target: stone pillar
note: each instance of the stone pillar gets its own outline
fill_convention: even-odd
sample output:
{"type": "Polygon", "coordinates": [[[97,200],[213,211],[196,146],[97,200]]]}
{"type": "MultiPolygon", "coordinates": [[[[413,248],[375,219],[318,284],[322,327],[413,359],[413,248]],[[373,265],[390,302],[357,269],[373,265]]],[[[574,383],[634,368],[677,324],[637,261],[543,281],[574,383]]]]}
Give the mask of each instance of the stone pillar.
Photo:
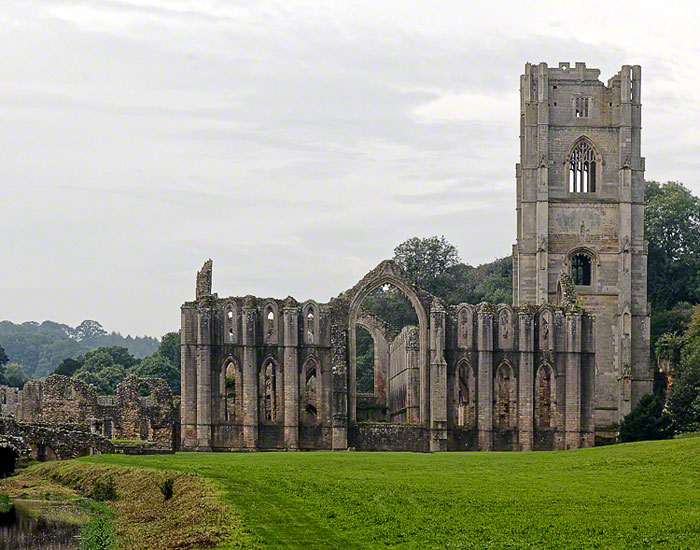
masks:
{"type": "Polygon", "coordinates": [[[196,310],[183,307],[181,311],[181,419],[181,445],[183,449],[194,449],[197,444],[197,331],[196,310]]]}
{"type": "Polygon", "coordinates": [[[332,390],[332,450],[347,450],[348,446],[348,346],[348,331],[345,327],[348,322],[347,318],[342,319],[343,326],[339,325],[338,320],[333,318],[330,333],[331,340],[332,390]]]}
{"type": "Polygon", "coordinates": [[[212,422],[212,410],[211,373],[212,369],[211,360],[211,336],[212,314],[210,308],[200,308],[197,312],[197,428],[197,448],[201,451],[211,451],[212,422]]]}
{"type": "Polygon", "coordinates": [[[548,266],[549,210],[548,175],[549,113],[549,98],[548,69],[546,63],[540,63],[537,68],[537,152],[536,163],[537,193],[536,216],[536,286],[536,304],[543,304],[548,302],[548,294],[549,284],[548,275],[549,271],[548,266]]]}
{"type": "Polygon", "coordinates": [[[434,300],[431,306],[430,317],[430,353],[431,357],[430,368],[430,413],[431,423],[430,452],[447,451],[447,364],[444,357],[445,339],[445,311],[442,305],[438,300],[434,300]]]}
{"type": "Polygon", "coordinates": [[[518,315],[519,331],[518,353],[519,361],[519,394],[518,399],[519,423],[519,445],[521,451],[529,451],[533,449],[534,430],[533,426],[534,410],[534,320],[532,315],[520,311],[518,315]]]}
{"type": "MultiPolygon", "coordinates": [[[[299,446],[299,377],[298,362],[299,308],[287,303],[283,309],[284,345],[284,432],[285,447],[288,450],[298,450],[299,446]]],[[[319,365],[318,380],[322,379],[319,365]]]]}
{"type": "Polygon", "coordinates": [[[420,336],[418,327],[411,327],[406,334],[407,338],[405,348],[407,367],[408,381],[407,394],[407,423],[412,424],[416,424],[420,423],[420,336]]]}
{"type": "Polygon", "coordinates": [[[258,436],[259,412],[258,413],[259,401],[258,395],[259,387],[259,382],[257,361],[256,334],[258,312],[254,303],[247,301],[244,305],[242,313],[242,325],[243,365],[242,369],[243,381],[243,444],[245,448],[252,450],[257,448],[258,436]]]}
{"type": "Polygon", "coordinates": [[[581,372],[581,349],[582,323],[580,314],[568,313],[565,318],[566,336],[565,340],[566,350],[566,382],[565,415],[565,441],[566,449],[575,449],[580,447],[581,435],[581,399],[582,395],[581,372]]]}
{"type": "Polygon", "coordinates": [[[487,451],[492,450],[493,438],[493,315],[487,308],[479,308],[477,315],[477,339],[478,361],[478,443],[480,451],[487,451]]]}

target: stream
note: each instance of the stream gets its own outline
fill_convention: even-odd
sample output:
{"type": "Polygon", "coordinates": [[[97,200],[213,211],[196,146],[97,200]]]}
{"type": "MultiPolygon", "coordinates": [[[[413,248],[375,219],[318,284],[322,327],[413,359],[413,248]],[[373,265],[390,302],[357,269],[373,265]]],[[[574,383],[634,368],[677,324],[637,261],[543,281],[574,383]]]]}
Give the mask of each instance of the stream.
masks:
{"type": "Polygon", "coordinates": [[[0,514],[0,550],[75,550],[79,549],[78,536],[81,524],[85,519],[85,515],[78,511],[75,505],[49,503],[44,501],[15,501],[15,508],[6,514],[0,514]]]}

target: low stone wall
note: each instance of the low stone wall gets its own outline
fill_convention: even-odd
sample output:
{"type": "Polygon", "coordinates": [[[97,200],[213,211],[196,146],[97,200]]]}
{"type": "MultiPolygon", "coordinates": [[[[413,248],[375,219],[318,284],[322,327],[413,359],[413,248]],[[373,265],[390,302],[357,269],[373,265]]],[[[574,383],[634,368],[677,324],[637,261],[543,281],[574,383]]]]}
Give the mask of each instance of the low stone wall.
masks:
{"type": "Polygon", "coordinates": [[[348,436],[350,447],[358,451],[406,451],[429,452],[429,430],[417,425],[381,423],[357,423],[351,427],[348,436]]]}

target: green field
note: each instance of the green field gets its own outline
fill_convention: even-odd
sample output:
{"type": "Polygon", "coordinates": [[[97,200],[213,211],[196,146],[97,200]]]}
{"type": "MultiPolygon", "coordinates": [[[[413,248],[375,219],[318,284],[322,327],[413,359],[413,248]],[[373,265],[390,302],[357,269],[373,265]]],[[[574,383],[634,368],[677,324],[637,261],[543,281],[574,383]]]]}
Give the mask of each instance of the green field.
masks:
{"type": "Polygon", "coordinates": [[[80,459],[87,462],[196,472],[212,481],[221,491],[221,496],[239,512],[245,526],[269,548],[463,548],[679,549],[700,548],[700,437],[668,441],[638,443],[576,451],[532,453],[452,453],[434,454],[330,452],[308,453],[194,454],[136,457],[106,455],[80,459]]]}

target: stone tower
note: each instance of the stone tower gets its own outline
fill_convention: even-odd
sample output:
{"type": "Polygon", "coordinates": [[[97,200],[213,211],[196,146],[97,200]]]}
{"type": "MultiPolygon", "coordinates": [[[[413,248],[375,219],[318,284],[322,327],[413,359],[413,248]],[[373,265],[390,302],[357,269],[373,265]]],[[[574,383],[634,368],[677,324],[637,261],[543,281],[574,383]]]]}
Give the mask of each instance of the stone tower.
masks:
{"type": "Polygon", "coordinates": [[[647,302],[647,244],[644,239],[644,158],[640,155],[641,110],[640,96],[641,67],[625,65],[605,86],[598,78],[601,71],[585,67],[585,63],[560,63],[558,68],[527,63],[520,84],[520,163],[516,165],[517,197],[517,242],[513,248],[513,289],[514,305],[557,303],[562,290],[557,288],[558,275],[563,271],[571,275],[581,306],[595,315],[595,364],[594,417],[596,433],[602,437],[614,435],[620,420],[642,396],[652,390],[649,356],[650,346],[650,320],[647,302]]]}

